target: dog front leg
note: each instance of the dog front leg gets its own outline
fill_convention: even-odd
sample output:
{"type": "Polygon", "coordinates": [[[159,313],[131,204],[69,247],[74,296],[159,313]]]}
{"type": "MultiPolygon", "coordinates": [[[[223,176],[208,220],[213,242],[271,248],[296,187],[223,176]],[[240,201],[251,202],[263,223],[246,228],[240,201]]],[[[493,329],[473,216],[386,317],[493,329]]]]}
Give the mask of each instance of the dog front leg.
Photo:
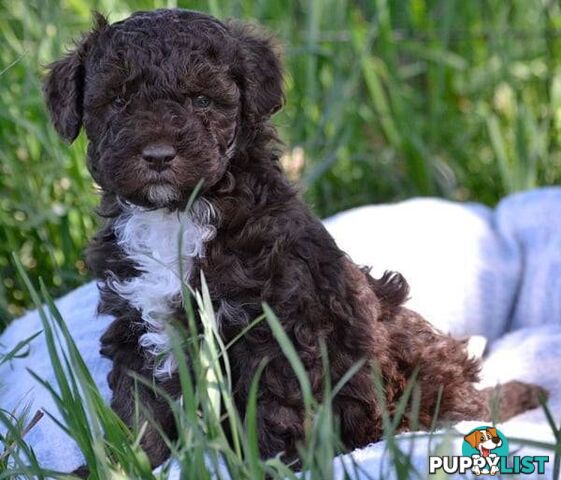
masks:
{"type": "MultiPolygon", "coordinates": [[[[142,359],[137,351],[124,348],[111,348],[111,355],[115,363],[108,375],[108,382],[112,391],[111,408],[132,431],[137,432],[146,424],[140,444],[148,457],[152,468],[159,466],[169,457],[169,450],[165,441],[160,434],[153,422],[157,423],[170,440],[174,440],[176,436],[175,422],[169,404],[160,396],[155,393],[147,386],[140,382],[136,382],[131,372],[141,369],[142,359]],[[149,411],[149,418],[144,414],[149,411]]],[[[88,478],[90,473],[88,467],[84,465],[73,471],[72,475],[81,478],[88,478]]]]}
{"type": "Polygon", "coordinates": [[[298,459],[297,444],[304,440],[305,435],[304,424],[304,409],[284,404],[282,399],[277,398],[263,394],[260,399],[257,410],[257,416],[258,440],[260,453],[263,458],[270,458],[280,453],[283,462],[294,468],[298,467],[299,463],[298,459]]]}
{"type": "MultiPolygon", "coordinates": [[[[158,426],[170,441],[175,440],[177,436],[174,418],[170,405],[164,398],[147,385],[135,380],[130,370],[120,363],[116,363],[109,375],[108,380],[113,393],[111,404],[112,408],[133,432],[138,432],[144,428],[140,444],[147,455],[153,468],[163,463],[169,456],[169,449],[164,439],[158,430],[158,426]]],[[[131,370],[145,378],[149,378],[136,370],[131,370]]]]}

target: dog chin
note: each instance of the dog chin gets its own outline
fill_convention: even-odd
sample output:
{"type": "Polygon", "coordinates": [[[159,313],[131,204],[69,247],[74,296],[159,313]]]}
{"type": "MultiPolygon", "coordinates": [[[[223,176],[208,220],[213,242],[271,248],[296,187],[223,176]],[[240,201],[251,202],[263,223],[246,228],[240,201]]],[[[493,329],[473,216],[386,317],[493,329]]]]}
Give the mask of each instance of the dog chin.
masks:
{"type": "Polygon", "coordinates": [[[146,190],[146,198],[153,206],[158,207],[165,207],[178,201],[180,197],[179,193],[175,187],[169,184],[154,184],[148,186],[146,190]]]}

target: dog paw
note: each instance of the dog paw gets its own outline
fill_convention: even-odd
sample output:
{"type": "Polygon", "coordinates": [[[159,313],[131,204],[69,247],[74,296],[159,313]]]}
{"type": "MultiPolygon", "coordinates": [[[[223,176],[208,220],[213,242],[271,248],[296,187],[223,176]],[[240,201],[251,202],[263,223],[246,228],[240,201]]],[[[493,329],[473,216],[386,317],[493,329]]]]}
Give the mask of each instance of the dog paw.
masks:
{"type": "Polygon", "coordinates": [[[549,398],[549,392],[544,388],[538,385],[514,381],[508,383],[515,384],[515,390],[522,405],[527,409],[537,408],[538,407],[549,398]]]}
{"type": "Polygon", "coordinates": [[[538,407],[548,399],[549,395],[548,391],[539,385],[531,384],[518,381],[510,381],[500,387],[501,407],[501,416],[503,420],[524,412],[538,407]]]}
{"type": "Polygon", "coordinates": [[[529,384],[521,382],[525,389],[527,393],[528,404],[537,407],[543,402],[547,401],[549,398],[549,394],[548,390],[539,385],[533,384],[529,384]]]}

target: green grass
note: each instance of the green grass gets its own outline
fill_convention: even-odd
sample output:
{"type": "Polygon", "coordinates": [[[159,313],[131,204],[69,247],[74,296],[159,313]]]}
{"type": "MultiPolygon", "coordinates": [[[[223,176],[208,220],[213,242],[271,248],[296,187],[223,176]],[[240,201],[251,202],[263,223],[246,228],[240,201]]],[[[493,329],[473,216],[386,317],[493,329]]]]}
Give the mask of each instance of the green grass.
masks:
{"type": "MultiPolygon", "coordinates": [[[[459,200],[476,200],[492,206],[505,194],[546,184],[559,184],[561,177],[561,7],[553,0],[254,0],[167,1],[163,0],[0,0],[0,328],[28,307],[47,302],[41,313],[58,384],[51,386],[67,429],[79,444],[97,478],[153,478],[133,433],[127,432],[103,402],[50,299],[88,280],[82,250],[95,228],[96,191],[84,164],[85,140],[82,136],[70,148],[59,140],[48,123],[40,91],[43,65],[59,56],[90,23],[90,9],[99,9],[115,21],[138,9],[173,6],[201,9],[223,18],[229,16],[257,20],[277,35],[285,50],[287,106],[275,119],[287,149],[283,162],[289,175],[303,184],[307,200],[322,217],[359,204],[392,201],[416,195],[434,195],[459,200]],[[30,276],[27,285],[18,274],[18,262],[30,276]],[[40,295],[30,287],[44,279],[40,295]],[[65,353],[55,348],[59,340],[66,346],[65,353]]],[[[184,402],[171,405],[183,433],[172,449],[184,472],[197,472],[188,478],[209,478],[204,461],[225,460],[236,478],[295,477],[277,460],[262,461],[257,457],[255,439],[255,396],[251,397],[246,419],[236,417],[226,369],[221,371],[219,359],[227,356],[214,330],[206,296],[194,298],[195,307],[206,313],[207,327],[199,344],[189,343],[199,361],[192,379],[180,361],[184,402]],[[219,420],[219,405],[227,411],[234,442],[228,443],[219,420]]],[[[311,478],[330,478],[332,455],[341,449],[329,401],[319,404],[309,396],[305,373],[271,312],[265,315],[297,374],[309,409],[310,427],[301,453],[311,478]]],[[[13,478],[15,474],[45,476],[24,438],[36,412],[7,412],[0,410],[0,423],[10,426],[2,442],[8,450],[0,455],[0,478],[13,478]]],[[[383,418],[389,454],[399,478],[415,478],[407,452],[401,452],[392,438],[399,416],[383,418]]],[[[557,446],[549,446],[556,454],[556,469],[561,463],[561,434],[552,420],[557,446]]],[[[26,351],[25,343],[12,352],[0,354],[0,362],[14,361],[26,351]]],[[[402,407],[414,408],[416,395],[414,384],[402,407]]],[[[339,386],[326,384],[326,400],[339,386]]]]}
{"type": "Polygon", "coordinates": [[[222,18],[232,16],[259,21],[277,35],[285,50],[287,106],[275,119],[287,148],[284,163],[289,174],[303,183],[306,198],[322,217],[359,204],[396,200],[416,195],[430,195],[495,204],[506,193],[561,181],[561,9],[558,2],[547,0],[282,0],[195,0],[191,1],[155,0],[0,0],[0,30],[3,38],[0,53],[0,321],[7,322],[32,302],[17,277],[11,255],[14,251],[35,281],[41,275],[54,297],[86,281],[82,249],[95,228],[94,207],[98,199],[84,164],[85,140],[81,137],[71,148],[63,144],[49,125],[40,93],[42,66],[61,54],[90,22],[90,9],[97,8],[116,21],[135,10],[178,5],[207,11],[222,18]]]}

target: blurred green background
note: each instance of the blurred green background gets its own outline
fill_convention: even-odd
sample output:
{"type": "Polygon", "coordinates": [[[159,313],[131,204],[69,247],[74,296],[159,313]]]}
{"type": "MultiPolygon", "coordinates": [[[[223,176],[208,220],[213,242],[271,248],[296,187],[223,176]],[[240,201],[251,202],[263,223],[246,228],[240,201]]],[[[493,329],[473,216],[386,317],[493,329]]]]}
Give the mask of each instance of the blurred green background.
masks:
{"type": "Polygon", "coordinates": [[[177,6],[207,11],[221,18],[231,16],[258,21],[277,35],[285,49],[287,106],[275,119],[287,148],[283,163],[290,177],[303,183],[306,198],[321,217],[360,204],[392,201],[418,195],[433,195],[459,200],[476,200],[493,206],[506,193],[561,182],[561,11],[558,0],[215,0],[200,1],[116,0],[0,0],[0,325],[22,312],[30,300],[15,274],[12,252],[19,257],[33,279],[41,276],[56,296],[87,280],[82,251],[95,226],[96,192],[84,165],[85,142],[83,136],[69,148],[58,139],[48,123],[40,92],[44,65],[64,52],[81,31],[89,27],[92,8],[107,14],[113,22],[136,10],[177,6]]]}

